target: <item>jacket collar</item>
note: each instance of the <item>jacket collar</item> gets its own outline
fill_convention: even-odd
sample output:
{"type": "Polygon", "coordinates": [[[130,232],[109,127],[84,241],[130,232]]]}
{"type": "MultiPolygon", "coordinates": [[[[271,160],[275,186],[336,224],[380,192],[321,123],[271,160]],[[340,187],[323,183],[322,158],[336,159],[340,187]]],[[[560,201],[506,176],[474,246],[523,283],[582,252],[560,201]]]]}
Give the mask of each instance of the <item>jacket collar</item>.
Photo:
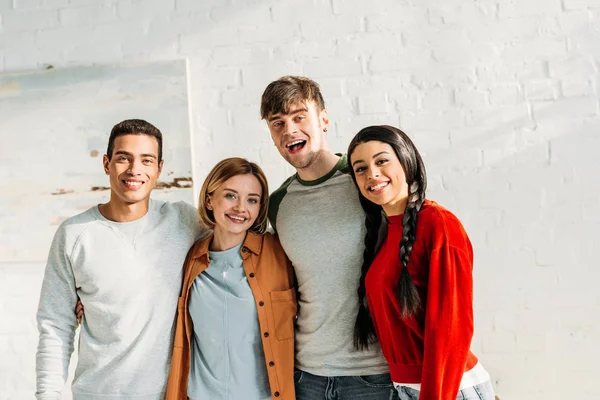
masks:
{"type": "MultiPolygon", "coordinates": [[[[262,235],[251,232],[248,232],[244,241],[241,252],[246,253],[245,249],[247,249],[254,254],[259,255],[261,251],[262,247],[262,235]]],[[[209,246],[213,238],[213,233],[210,236],[197,243],[194,247],[193,252],[192,259],[198,259],[206,257],[208,260],[209,250],[209,246]]],[[[242,254],[243,259],[245,254],[242,254]]]]}

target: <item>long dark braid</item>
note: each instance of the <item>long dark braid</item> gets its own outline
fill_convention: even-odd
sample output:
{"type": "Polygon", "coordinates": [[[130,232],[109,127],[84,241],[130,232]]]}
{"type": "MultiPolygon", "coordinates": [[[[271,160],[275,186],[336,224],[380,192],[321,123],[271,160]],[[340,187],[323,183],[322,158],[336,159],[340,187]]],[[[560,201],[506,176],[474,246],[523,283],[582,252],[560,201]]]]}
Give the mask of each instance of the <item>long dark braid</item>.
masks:
{"type": "MultiPolygon", "coordinates": [[[[354,137],[349,146],[348,155],[350,165],[352,152],[359,144],[375,140],[387,143],[393,148],[404,170],[409,190],[406,208],[403,217],[403,231],[399,251],[402,270],[397,285],[397,298],[402,311],[402,317],[406,318],[414,314],[421,307],[419,294],[407,268],[416,234],[418,214],[424,202],[427,182],[425,168],[421,157],[414,144],[406,134],[399,129],[389,126],[372,126],[363,129],[354,137]]],[[[365,247],[358,291],[359,309],[354,331],[354,344],[356,348],[364,349],[375,339],[375,333],[373,323],[366,302],[366,290],[365,279],[368,271],[375,257],[379,228],[382,222],[382,207],[368,200],[359,193],[360,202],[367,216],[365,224],[367,231],[364,242],[365,247]]],[[[349,170],[356,185],[356,180],[353,167],[349,170]]]]}
{"type": "Polygon", "coordinates": [[[419,294],[415,285],[409,274],[407,266],[416,236],[416,230],[418,214],[424,201],[424,192],[419,191],[419,184],[415,181],[409,187],[409,194],[406,207],[403,216],[403,227],[402,238],[400,242],[400,260],[402,264],[402,269],[398,283],[398,300],[401,307],[401,314],[404,319],[413,314],[421,307],[419,294]]]}
{"type": "Polygon", "coordinates": [[[375,340],[375,332],[372,320],[366,304],[366,288],[365,281],[366,275],[371,264],[375,257],[375,249],[378,239],[378,231],[382,221],[381,207],[373,203],[368,201],[361,196],[360,201],[363,208],[366,212],[366,217],[365,221],[366,231],[364,242],[363,263],[361,269],[361,275],[357,292],[359,301],[359,307],[354,330],[354,346],[361,349],[369,347],[367,345],[375,340]]]}

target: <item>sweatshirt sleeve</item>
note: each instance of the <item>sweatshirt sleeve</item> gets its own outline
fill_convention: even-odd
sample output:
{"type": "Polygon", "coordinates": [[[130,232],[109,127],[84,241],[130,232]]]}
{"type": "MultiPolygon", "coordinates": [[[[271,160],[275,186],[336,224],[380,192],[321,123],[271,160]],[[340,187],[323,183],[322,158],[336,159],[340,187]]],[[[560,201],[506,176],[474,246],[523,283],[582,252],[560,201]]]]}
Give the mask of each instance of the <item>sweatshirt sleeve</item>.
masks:
{"type": "Polygon", "coordinates": [[[463,249],[446,244],[432,252],[430,260],[430,270],[425,318],[424,349],[424,354],[420,400],[455,400],[457,395],[469,352],[474,328],[472,302],[473,295],[472,260],[471,252],[467,249],[463,249]]]}
{"type": "Polygon", "coordinates": [[[37,325],[39,333],[39,338],[36,359],[36,396],[37,400],[60,399],[62,390],[68,375],[68,367],[73,348],[74,336],[77,325],[75,310],[77,296],[74,276],[70,261],[66,253],[65,232],[64,227],[60,227],[53,240],[49,254],[42,286],[37,315],[37,325]]]}
{"type": "Polygon", "coordinates": [[[188,228],[194,237],[194,241],[203,239],[209,236],[211,232],[210,230],[199,222],[198,210],[193,206],[185,202],[181,201],[173,204],[179,209],[179,211],[182,223],[188,228]]]}

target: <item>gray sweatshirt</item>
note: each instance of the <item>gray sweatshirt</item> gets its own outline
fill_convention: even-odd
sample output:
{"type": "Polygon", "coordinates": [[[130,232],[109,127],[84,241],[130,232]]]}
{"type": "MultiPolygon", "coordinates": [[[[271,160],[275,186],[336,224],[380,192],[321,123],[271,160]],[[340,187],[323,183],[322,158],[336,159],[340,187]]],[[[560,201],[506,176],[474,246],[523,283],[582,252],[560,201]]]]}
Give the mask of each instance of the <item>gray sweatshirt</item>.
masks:
{"type": "Polygon", "coordinates": [[[353,347],[353,332],[358,309],[358,299],[357,290],[360,279],[365,232],[365,215],[359,202],[358,192],[349,173],[346,156],[342,156],[334,169],[321,178],[314,181],[303,181],[295,174],[271,195],[269,206],[269,220],[278,233],[283,248],[293,264],[298,284],[298,313],[295,332],[296,368],[315,375],[331,377],[336,376],[355,376],[387,373],[389,370],[378,343],[371,344],[368,350],[360,351],[353,347]]]}
{"type": "Polygon", "coordinates": [[[90,400],[125,399],[163,399],[170,365],[171,350],[178,296],[181,288],[183,262],[188,250],[197,238],[204,235],[205,231],[197,222],[197,213],[195,208],[185,203],[172,203],[150,200],[149,211],[145,216],[133,222],[123,223],[109,221],[100,214],[97,206],[67,220],[58,228],[51,246],[42,287],[37,317],[39,340],[36,358],[37,386],[36,399],[60,399],[60,393],[66,379],[70,357],[73,350],[76,321],[74,310],[78,296],[86,309],[80,332],[78,362],[72,387],[74,399],[90,400]]]}

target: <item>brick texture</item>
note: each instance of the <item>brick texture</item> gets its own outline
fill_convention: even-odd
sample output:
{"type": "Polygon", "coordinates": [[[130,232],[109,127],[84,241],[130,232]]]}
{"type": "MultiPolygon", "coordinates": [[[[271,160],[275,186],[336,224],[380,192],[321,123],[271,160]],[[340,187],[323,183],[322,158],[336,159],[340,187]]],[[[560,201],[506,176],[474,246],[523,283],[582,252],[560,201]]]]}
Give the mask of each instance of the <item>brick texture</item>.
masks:
{"type": "MultiPolygon", "coordinates": [[[[329,0],[293,1],[219,0],[0,0],[0,72],[95,64],[137,63],[176,58],[189,58],[191,117],[194,139],[194,176],[203,178],[216,161],[229,156],[246,156],[262,164],[273,188],[291,171],[275,151],[259,112],[260,93],[269,82],[284,74],[305,74],[321,82],[331,121],[330,144],[334,151],[343,152],[354,133],[367,124],[398,124],[417,141],[425,159],[430,181],[428,196],[451,209],[462,219],[474,243],[476,332],[472,346],[493,378],[498,396],[504,399],[599,399],[600,387],[595,383],[600,355],[600,298],[596,283],[600,278],[596,251],[600,225],[598,163],[600,143],[600,0],[448,0],[444,2],[329,0]]],[[[26,265],[0,262],[0,399],[31,399],[36,387],[32,357],[37,343],[35,312],[44,260],[26,265]]],[[[0,132],[2,146],[10,146],[10,132],[0,132]]]]}

